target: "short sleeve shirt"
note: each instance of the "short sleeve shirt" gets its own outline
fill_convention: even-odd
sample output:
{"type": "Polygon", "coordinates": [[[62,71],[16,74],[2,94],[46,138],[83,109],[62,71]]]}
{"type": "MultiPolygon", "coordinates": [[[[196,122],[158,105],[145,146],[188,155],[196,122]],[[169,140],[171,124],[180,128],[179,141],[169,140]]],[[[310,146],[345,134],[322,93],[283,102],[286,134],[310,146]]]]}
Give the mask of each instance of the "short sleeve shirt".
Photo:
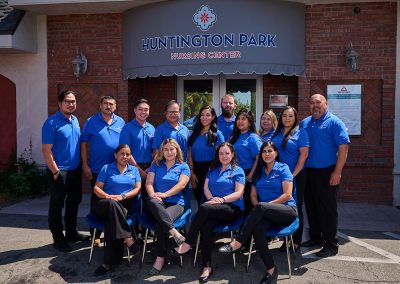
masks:
{"type": "MultiPolygon", "coordinates": [[[[182,174],[190,177],[190,171],[189,167],[187,163],[176,163],[168,169],[164,161],[161,161],[159,167],[155,162],[151,165],[148,171],[154,173],[154,185],[153,185],[155,192],[160,192],[164,193],[170,189],[178,183],[179,179],[182,174]]],[[[183,196],[182,191],[172,196],[165,198],[164,201],[167,202],[179,204],[183,206],[185,205],[183,196]]]]}
{"type": "Polygon", "coordinates": [[[298,159],[300,155],[300,148],[309,147],[309,139],[307,131],[303,129],[299,129],[293,133],[292,137],[288,140],[285,148],[283,148],[283,139],[284,141],[283,128],[272,140],[276,145],[278,149],[279,157],[280,162],[286,163],[291,171],[292,173],[296,166],[298,159]]]}
{"type": "MultiPolygon", "coordinates": [[[[261,175],[253,184],[256,188],[258,198],[260,202],[269,202],[277,198],[283,194],[283,189],[282,182],[287,181],[293,181],[293,177],[288,166],[285,163],[275,162],[271,171],[268,176],[265,171],[265,167],[263,167],[261,175]]],[[[285,205],[296,206],[296,202],[292,196],[288,201],[285,202],[285,205]]]]}
{"type": "Polygon", "coordinates": [[[104,183],[103,191],[111,195],[120,195],[128,192],[132,190],[137,182],[141,182],[140,174],[137,168],[133,166],[128,164],[125,172],[121,173],[117,167],[116,162],[104,165],[101,170],[96,181],[104,183]]]}
{"type": "Polygon", "coordinates": [[[225,141],[222,132],[218,130],[217,133],[217,140],[214,145],[207,145],[207,143],[206,134],[200,135],[196,138],[191,147],[192,158],[194,162],[204,162],[211,161],[215,158],[216,152],[216,148],[225,141]]]}
{"type": "Polygon", "coordinates": [[[246,170],[252,168],[255,161],[256,157],[259,153],[262,143],[261,138],[256,134],[249,131],[248,132],[240,134],[236,140],[233,145],[236,152],[238,158],[238,162],[239,166],[246,170]]]}
{"type": "Polygon", "coordinates": [[[232,116],[227,122],[225,119],[221,114],[217,119],[217,123],[218,131],[219,129],[222,133],[225,141],[229,141],[230,137],[231,137],[235,122],[236,116],[232,116]]]}
{"type": "MultiPolygon", "coordinates": [[[[208,186],[212,196],[217,197],[224,197],[230,194],[235,192],[235,183],[237,182],[241,184],[245,185],[245,175],[243,170],[241,167],[237,166],[233,168],[230,166],[221,173],[221,166],[210,171],[207,176],[208,180],[208,186]]],[[[231,203],[237,206],[243,211],[244,205],[243,197],[231,203]]]]}
{"type": "Polygon", "coordinates": [[[169,138],[175,139],[179,145],[182,151],[184,158],[185,161],[187,161],[187,147],[188,139],[190,135],[190,133],[187,127],[181,124],[178,124],[178,128],[177,129],[170,125],[168,121],[165,121],[165,122],[158,126],[155,131],[152,149],[159,149],[163,140],[169,138]]]}
{"type": "Polygon", "coordinates": [[[152,147],[155,130],[154,126],[147,122],[142,126],[135,118],[128,123],[124,127],[121,132],[119,143],[122,144],[127,144],[131,147],[132,154],[137,163],[150,163],[152,160],[152,147]]]}
{"type": "Polygon", "coordinates": [[[114,161],[114,150],[118,147],[121,130],[125,124],[124,120],[120,117],[114,114],[113,113],[111,125],[104,121],[101,111],[99,113],[89,118],[86,122],[83,128],[81,139],[82,142],[90,142],[89,165],[93,173],[99,173],[103,165],[111,163],[114,161]]]}
{"type": "Polygon", "coordinates": [[[309,138],[310,145],[308,157],[306,161],[306,168],[326,168],[336,164],[339,145],[350,144],[350,140],[345,125],[338,117],[328,111],[323,115],[319,119],[315,120],[310,116],[304,119],[301,124],[301,127],[307,131],[309,138]]]}
{"type": "Polygon", "coordinates": [[[77,168],[80,164],[80,128],[78,120],[73,114],[70,120],[65,117],[59,110],[54,115],[50,116],[45,122],[42,128],[42,144],[52,144],[52,154],[57,165],[60,170],[72,170],[77,168]]]}
{"type": "Polygon", "coordinates": [[[271,130],[265,134],[261,136],[260,134],[260,136],[263,142],[267,142],[270,141],[275,131],[275,129],[273,129],[271,130]]]}

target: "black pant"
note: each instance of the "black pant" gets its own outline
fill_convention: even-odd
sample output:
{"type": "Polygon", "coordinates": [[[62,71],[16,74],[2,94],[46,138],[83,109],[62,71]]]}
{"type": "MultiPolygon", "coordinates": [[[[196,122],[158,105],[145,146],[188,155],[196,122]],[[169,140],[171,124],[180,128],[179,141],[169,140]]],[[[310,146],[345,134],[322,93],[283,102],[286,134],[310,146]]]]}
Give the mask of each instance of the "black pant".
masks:
{"type": "MultiPolygon", "coordinates": [[[[144,202],[148,199],[148,195],[145,187],[146,181],[145,177],[144,179],[141,180],[141,192],[142,206],[144,206],[144,202]]],[[[145,171],[146,170],[150,167],[151,163],[137,163],[140,168],[145,171]]]]}
{"type": "Polygon", "coordinates": [[[209,162],[194,162],[193,165],[193,171],[196,176],[198,181],[197,185],[193,190],[195,196],[199,207],[201,203],[205,201],[204,192],[204,183],[208,173],[211,162],[212,161],[207,161],[209,162]]]}
{"type": "Polygon", "coordinates": [[[103,221],[105,225],[104,230],[104,236],[106,244],[104,252],[104,264],[115,265],[122,263],[124,246],[124,239],[131,237],[131,229],[128,224],[126,219],[128,211],[131,207],[132,199],[127,199],[120,202],[110,199],[100,199],[96,197],[93,203],[92,211],[99,219],[103,221]]]}
{"type": "Polygon", "coordinates": [[[82,199],[82,173],[80,165],[79,167],[73,170],[61,170],[57,180],[54,180],[54,176],[50,170],[47,170],[47,174],[50,182],[50,201],[48,215],[48,220],[49,228],[52,234],[54,242],[61,242],[65,240],[63,232],[62,212],[65,202],[65,216],[64,214],[65,231],[66,235],[74,236],[77,232],[77,221],[78,207],[82,199]]]}
{"type": "Polygon", "coordinates": [[[204,203],[201,204],[195,217],[192,223],[187,236],[187,243],[192,246],[196,243],[198,234],[200,231],[200,246],[202,253],[203,267],[210,267],[211,263],[212,245],[213,245],[212,238],[213,228],[217,225],[223,223],[227,223],[233,221],[243,214],[239,207],[230,203],[220,204],[208,204],[204,203]]]}
{"type": "Polygon", "coordinates": [[[295,178],[296,196],[296,201],[298,213],[299,221],[299,227],[297,231],[293,234],[293,242],[296,244],[301,244],[302,242],[303,228],[304,221],[303,220],[303,213],[302,209],[304,197],[304,191],[306,183],[306,172],[304,169],[299,172],[295,178]]]}
{"type": "Polygon", "coordinates": [[[305,199],[305,203],[309,226],[309,233],[310,239],[317,241],[323,240],[328,245],[338,246],[338,240],[336,235],[338,223],[337,200],[337,193],[339,186],[333,186],[329,185],[330,176],[336,166],[330,166],[330,167],[319,169],[312,169],[310,168],[306,170],[307,180],[306,179],[305,199]]]}
{"type": "Polygon", "coordinates": [[[174,228],[173,223],[178,217],[182,215],[184,211],[184,207],[179,204],[164,202],[162,202],[156,199],[149,199],[146,203],[146,209],[150,216],[154,219],[155,223],[155,232],[157,236],[157,245],[156,252],[158,257],[167,257],[168,240],[169,236],[169,231],[174,228]]]}
{"type": "MultiPolygon", "coordinates": [[[[96,183],[98,175],[98,173],[93,173],[92,171],[91,188],[91,199],[90,208],[90,212],[93,212],[93,205],[96,199],[97,201],[98,199],[94,192],[94,187],[96,183]]],[[[99,239],[102,233],[102,230],[96,230],[96,234],[95,239],[99,239]]],[[[90,234],[93,235],[93,228],[90,228],[90,234]]]]}
{"type": "MultiPolygon", "coordinates": [[[[248,216],[253,208],[253,204],[251,202],[250,195],[252,184],[252,182],[249,182],[246,180],[243,196],[244,202],[244,215],[247,216],[248,216]]],[[[250,173],[251,169],[244,169],[245,176],[246,176],[250,173]]]]}
{"type": "Polygon", "coordinates": [[[271,227],[277,225],[283,226],[284,225],[288,225],[294,221],[297,215],[297,211],[295,207],[290,207],[289,205],[279,204],[275,204],[264,202],[260,202],[252,210],[246,220],[237,239],[243,245],[249,238],[251,234],[253,234],[257,247],[259,253],[267,270],[274,267],[274,261],[272,256],[269,251],[266,237],[265,236],[266,231],[271,227]]]}

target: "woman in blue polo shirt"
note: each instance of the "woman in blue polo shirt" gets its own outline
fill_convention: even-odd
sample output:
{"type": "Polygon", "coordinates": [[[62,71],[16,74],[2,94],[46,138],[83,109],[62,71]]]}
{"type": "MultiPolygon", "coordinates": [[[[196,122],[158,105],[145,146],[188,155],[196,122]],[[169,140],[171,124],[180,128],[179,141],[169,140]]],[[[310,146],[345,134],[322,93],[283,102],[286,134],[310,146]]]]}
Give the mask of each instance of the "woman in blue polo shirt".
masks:
{"type": "Polygon", "coordinates": [[[264,143],[265,142],[270,141],[277,127],[278,123],[275,113],[271,110],[267,110],[261,115],[260,122],[260,127],[259,134],[264,143]]]}
{"type": "Polygon", "coordinates": [[[139,247],[132,238],[131,233],[131,229],[126,220],[127,215],[132,206],[132,198],[136,198],[140,192],[141,183],[141,179],[137,168],[128,164],[131,154],[129,146],[125,144],[120,144],[115,151],[115,162],[103,166],[98,176],[94,189],[96,197],[93,201],[92,212],[105,223],[104,237],[106,244],[104,252],[104,263],[96,269],[95,274],[102,275],[106,273],[115,265],[122,263],[123,255],[123,245],[125,241],[132,254],[138,253],[139,247]]]}
{"type": "Polygon", "coordinates": [[[229,142],[234,146],[238,159],[238,165],[244,170],[246,177],[246,183],[243,196],[245,206],[244,213],[246,217],[253,207],[250,200],[250,194],[253,174],[257,165],[259,151],[262,144],[260,137],[256,133],[254,114],[249,110],[245,109],[241,109],[237,114],[234,127],[231,138],[229,142]]]}
{"type": "Polygon", "coordinates": [[[278,275],[278,270],[274,263],[273,258],[268,249],[267,240],[264,233],[271,227],[277,225],[281,226],[288,225],[294,221],[297,215],[296,203],[292,195],[293,181],[293,177],[287,165],[276,161],[278,154],[277,146],[271,141],[263,144],[260,151],[260,157],[254,176],[254,181],[251,192],[251,200],[254,206],[245,223],[238,237],[229,244],[221,247],[219,251],[223,253],[231,253],[237,251],[249,238],[253,234],[254,238],[256,242],[259,254],[266,268],[266,273],[260,283],[276,283],[278,275]]]}
{"type": "Polygon", "coordinates": [[[243,169],[238,166],[234,148],[229,142],[225,142],[218,146],[216,156],[211,166],[204,185],[204,194],[208,201],[200,205],[199,209],[193,221],[187,236],[187,240],[175,250],[179,254],[184,254],[190,250],[191,246],[195,245],[199,231],[200,233],[200,247],[202,252],[203,264],[203,270],[199,280],[200,283],[206,283],[212,274],[211,261],[212,243],[212,231],[214,226],[218,224],[230,222],[238,218],[242,214],[244,203],[242,198],[245,181],[245,177],[243,169]]]}
{"type": "Polygon", "coordinates": [[[217,146],[224,142],[224,137],[221,131],[217,130],[217,116],[214,108],[208,105],[201,108],[198,115],[196,117],[196,122],[194,126],[193,131],[188,141],[188,162],[191,172],[191,180],[193,191],[199,205],[202,201],[203,189],[205,179],[211,163],[215,156],[217,146]]]}
{"type": "Polygon", "coordinates": [[[185,238],[173,227],[173,221],[183,214],[184,210],[184,199],[182,193],[190,178],[190,170],[188,165],[184,162],[183,155],[178,143],[174,139],[168,138],[163,141],[155,157],[153,162],[148,171],[146,183],[146,188],[149,198],[146,204],[146,209],[150,215],[155,219],[155,230],[157,237],[156,251],[157,257],[149,274],[154,275],[159,274],[165,263],[165,258],[167,255],[167,246],[169,234],[173,237],[178,245],[184,242],[185,238]]]}
{"type": "MultiPolygon", "coordinates": [[[[304,193],[306,178],[304,167],[305,162],[308,156],[309,144],[309,139],[307,131],[299,128],[298,116],[296,109],[290,106],[287,106],[282,110],[276,131],[272,137],[272,141],[277,145],[280,161],[287,164],[294,178],[294,195],[296,198],[296,203],[298,208],[299,224],[299,229],[293,234],[294,250],[298,251],[302,242],[303,226],[303,215],[302,208],[304,197],[304,193]]],[[[281,251],[286,251],[285,242],[281,245],[281,251]]]]}

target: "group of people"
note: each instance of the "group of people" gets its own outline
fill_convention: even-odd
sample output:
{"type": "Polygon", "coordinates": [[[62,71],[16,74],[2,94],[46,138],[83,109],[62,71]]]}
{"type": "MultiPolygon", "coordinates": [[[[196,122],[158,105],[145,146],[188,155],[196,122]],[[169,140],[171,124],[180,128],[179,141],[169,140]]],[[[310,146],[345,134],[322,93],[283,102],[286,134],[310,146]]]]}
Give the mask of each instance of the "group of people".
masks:
{"type": "MultiPolygon", "coordinates": [[[[81,182],[83,173],[91,182],[93,192],[91,200],[91,212],[105,223],[104,238],[107,244],[102,265],[96,269],[95,274],[102,275],[108,272],[112,267],[121,263],[124,243],[134,255],[140,248],[133,238],[126,219],[134,208],[133,200],[141,198],[144,205],[143,210],[155,221],[156,245],[156,259],[149,273],[153,275],[161,273],[168,251],[168,237],[172,237],[176,244],[171,254],[180,255],[187,253],[196,242],[199,233],[203,264],[199,282],[206,283],[213,273],[211,263],[212,241],[212,228],[218,224],[230,222],[244,215],[246,220],[237,238],[231,243],[219,248],[220,253],[232,253],[244,246],[253,234],[266,270],[260,283],[273,283],[277,281],[278,270],[269,251],[265,234],[269,227],[277,225],[289,225],[299,216],[300,226],[294,237],[294,251],[299,250],[300,246],[323,246],[317,255],[323,258],[338,253],[336,197],[342,171],[347,157],[349,138],[343,122],[328,111],[325,97],[317,93],[310,98],[311,115],[299,123],[296,109],[292,107],[284,108],[278,120],[272,110],[264,112],[261,117],[260,130],[256,131],[254,114],[246,109],[240,109],[235,116],[236,101],[233,95],[227,94],[221,98],[221,115],[217,117],[215,109],[210,106],[203,106],[196,117],[192,133],[180,123],[181,105],[173,100],[168,102],[165,109],[166,120],[156,128],[147,121],[150,111],[148,100],[140,99],[134,103],[135,118],[126,124],[123,119],[115,114],[116,100],[110,96],[101,97],[100,112],[90,117],[86,122],[81,133],[77,119],[73,114],[76,109],[76,93],[68,90],[58,94],[59,110],[47,119],[42,128],[42,148],[51,185],[49,213],[49,227],[54,239],[53,247],[61,251],[72,251],[68,242],[87,240],[91,237],[80,234],[76,228],[78,206],[82,197],[81,182]],[[189,181],[199,207],[186,236],[174,228],[173,223],[184,211],[183,191],[189,188],[189,181]],[[304,198],[310,227],[308,241],[302,243],[303,225],[302,206],[304,198]],[[65,202],[65,236],[63,232],[62,213],[65,202]]],[[[97,234],[96,242],[100,242],[97,234]]]]}

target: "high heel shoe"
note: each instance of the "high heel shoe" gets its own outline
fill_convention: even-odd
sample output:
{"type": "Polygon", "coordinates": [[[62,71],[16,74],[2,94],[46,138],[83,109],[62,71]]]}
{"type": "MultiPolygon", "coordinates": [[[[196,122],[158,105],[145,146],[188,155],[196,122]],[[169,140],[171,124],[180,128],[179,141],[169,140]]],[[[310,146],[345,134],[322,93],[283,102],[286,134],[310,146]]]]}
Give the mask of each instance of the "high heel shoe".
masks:
{"type": "Polygon", "coordinates": [[[211,277],[213,273],[213,269],[211,269],[209,273],[209,275],[205,276],[200,276],[199,279],[199,283],[207,283],[211,277]]]}

